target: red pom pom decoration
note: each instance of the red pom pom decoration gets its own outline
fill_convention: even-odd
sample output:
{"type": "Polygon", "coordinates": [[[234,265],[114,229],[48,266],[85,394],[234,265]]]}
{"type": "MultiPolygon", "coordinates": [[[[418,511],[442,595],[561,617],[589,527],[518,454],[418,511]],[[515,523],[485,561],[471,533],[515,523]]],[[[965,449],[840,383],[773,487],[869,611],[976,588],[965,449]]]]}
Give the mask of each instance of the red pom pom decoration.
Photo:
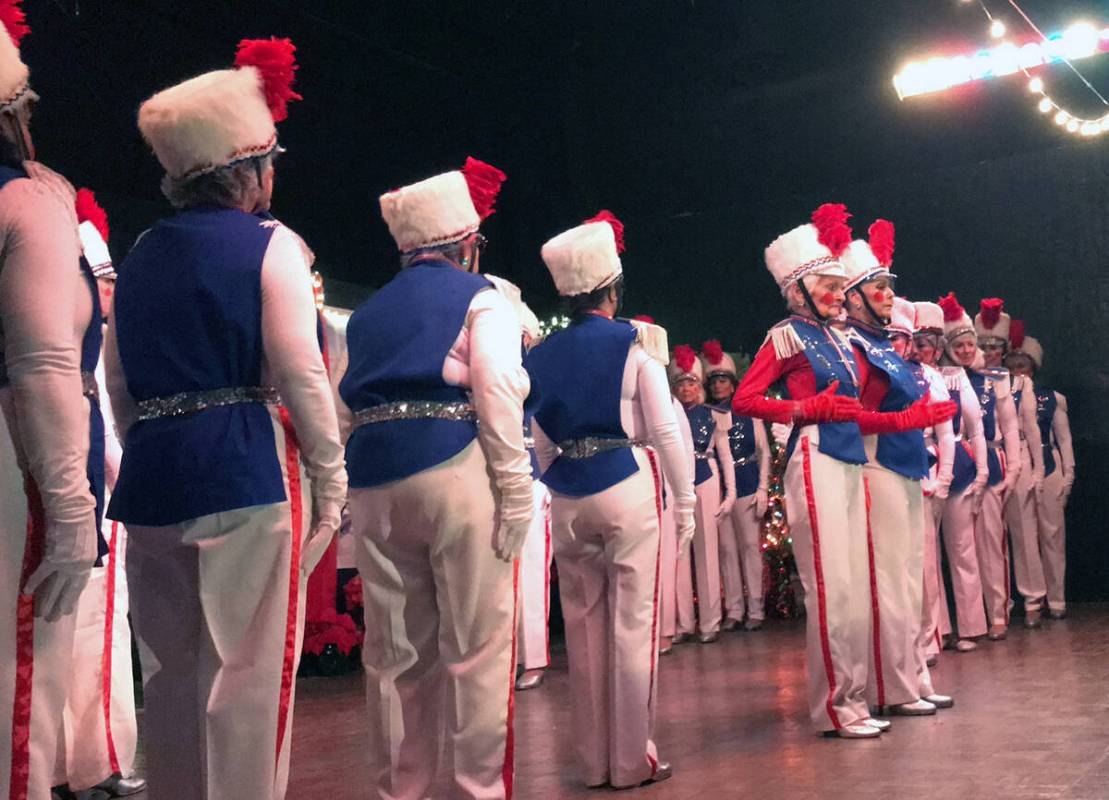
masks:
{"type": "Polygon", "coordinates": [[[32,31],[26,23],[25,14],[21,7],[21,0],[0,0],[0,20],[3,24],[14,45],[18,48],[23,37],[32,31]]]}
{"type": "Polygon", "coordinates": [[[254,67],[259,71],[263,84],[263,92],[274,122],[284,121],[288,115],[287,106],[290,101],[303,99],[292,88],[298,66],[295,60],[295,47],[288,38],[280,39],[273,37],[269,39],[244,39],[239,42],[235,63],[236,67],[254,67]]]}
{"type": "Polygon", "coordinates": [[[714,366],[720,364],[723,359],[724,352],[720,343],[718,340],[710,340],[703,343],[702,348],[702,352],[710,364],[714,366]]]}
{"type": "Polygon", "coordinates": [[[491,165],[468,156],[462,171],[467,184],[473,205],[478,214],[480,220],[484,220],[493,214],[496,199],[507,176],[502,171],[491,165]]]}
{"type": "Polygon", "coordinates": [[[878,219],[868,228],[868,238],[871,249],[881,266],[888,268],[892,265],[895,245],[895,228],[892,222],[882,219],[878,219]]]}
{"type": "Polygon", "coordinates": [[[625,251],[624,232],[624,224],[618,219],[609,210],[601,210],[597,215],[592,218],[585,220],[583,224],[599,222],[606,222],[612,227],[615,239],[617,253],[620,254],[625,251]]]}
{"type": "Polygon", "coordinates": [[[92,223],[100,234],[106,244],[109,238],[109,231],[108,220],[106,212],[98,203],[93,192],[86,188],[80,188],[76,194],[75,208],[79,224],[87,221],[92,223]]]}
{"type": "Polygon", "coordinates": [[[943,310],[945,322],[953,322],[959,320],[965,312],[964,308],[960,304],[955,294],[952,292],[946,296],[938,299],[937,303],[943,310]]]}
{"type": "Polygon", "coordinates": [[[1025,337],[1025,326],[1023,320],[1011,320],[1010,329],[1010,348],[1013,350],[1022,350],[1025,337]]]}
{"type": "Polygon", "coordinates": [[[988,329],[993,329],[999,322],[1004,303],[1003,299],[997,298],[987,298],[980,301],[980,314],[983,325],[988,329]]]}
{"type": "Polygon", "coordinates": [[[843,204],[826,203],[822,205],[813,212],[811,220],[813,225],[817,228],[819,241],[832,252],[833,256],[838,257],[846,250],[852,239],[852,232],[847,222],[851,215],[843,204]]]}
{"type": "Polygon", "coordinates": [[[655,319],[649,315],[641,314],[633,317],[634,321],[644,322],[650,324],[655,324],[655,319]]]}
{"type": "Polygon", "coordinates": [[[674,350],[674,359],[682,373],[691,373],[697,358],[693,349],[687,345],[677,345],[674,350]]]}

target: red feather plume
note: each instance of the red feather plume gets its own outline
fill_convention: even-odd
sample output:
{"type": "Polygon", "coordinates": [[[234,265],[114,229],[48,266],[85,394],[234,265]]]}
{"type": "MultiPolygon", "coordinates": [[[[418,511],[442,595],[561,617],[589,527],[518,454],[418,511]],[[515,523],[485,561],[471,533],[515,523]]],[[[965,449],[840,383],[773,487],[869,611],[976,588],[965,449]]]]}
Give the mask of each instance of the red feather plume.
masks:
{"type": "Polygon", "coordinates": [[[949,294],[938,299],[937,303],[943,310],[945,322],[953,322],[959,320],[965,312],[954,293],[950,292],[949,294]]]}
{"type": "Polygon", "coordinates": [[[831,251],[834,256],[838,257],[846,250],[852,239],[852,232],[847,222],[851,215],[843,204],[825,203],[814,211],[811,218],[812,224],[817,228],[819,241],[831,251]]]}
{"type": "Polygon", "coordinates": [[[295,47],[288,38],[280,39],[273,37],[269,39],[244,39],[239,42],[235,62],[236,67],[255,67],[260,73],[263,84],[263,92],[274,122],[284,121],[288,115],[287,106],[290,101],[303,99],[292,88],[298,66],[295,60],[295,47]]]}
{"type": "Polygon", "coordinates": [[[87,221],[92,223],[100,234],[106,244],[109,238],[109,229],[107,213],[98,203],[93,192],[86,188],[80,188],[76,195],[75,208],[79,224],[87,221]]]}
{"type": "Polygon", "coordinates": [[[583,224],[599,222],[606,222],[612,227],[615,239],[617,254],[625,252],[624,231],[624,224],[618,219],[609,210],[601,210],[597,215],[592,218],[585,220],[583,224]]]}
{"type": "Polygon", "coordinates": [[[650,324],[655,324],[655,319],[649,315],[641,314],[633,317],[633,320],[650,324]]]}
{"type": "Polygon", "coordinates": [[[998,324],[1004,304],[1003,300],[999,298],[987,298],[980,301],[980,314],[983,325],[988,329],[992,329],[998,324]]]}
{"type": "Polygon", "coordinates": [[[724,353],[721,344],[718,340],[710,340],[703,343],[702,348],[702,352],[710,364],[714,366],[722,362],[724,353]]]}
{"type": "Polygon", "coordinates": [[[1010,326],[1010,347],[1014,350],[1022,350],[1025,337],[1025,325],[1023,320],[1012,320],[1010,326]]]}
{"type": "Polygon", "coordinates": [[[472,202],[480,220],[488,218],[495,212],[494,205],[502,185],[507,176],[502,171],[491,165],[468,156],[462,172],[467,184],[472,202]]]}
{"type": "Polygon", "coordinates": [[[675,362],[683,373],[688,373],[692,372],[696,359],[696,354],[690,346],[686,345],[677,345],[674,350],[674,356],[675,362]]]}
{"type": "Polygon", "coordinates": [[[32,31],[26,23],[25,13],[20,6],[22,0],[0,0],[0,20],[3,24],[14,44],[18,48],[23,37],[32,31]]]}
{"type": "Polygon", "coordinates": [[[892,222],[882,219],[878,219],[868,228],[868,239],[871,249],[881,266],[888,268],[892,265],[895,246],[895,227],[892,222]]]}

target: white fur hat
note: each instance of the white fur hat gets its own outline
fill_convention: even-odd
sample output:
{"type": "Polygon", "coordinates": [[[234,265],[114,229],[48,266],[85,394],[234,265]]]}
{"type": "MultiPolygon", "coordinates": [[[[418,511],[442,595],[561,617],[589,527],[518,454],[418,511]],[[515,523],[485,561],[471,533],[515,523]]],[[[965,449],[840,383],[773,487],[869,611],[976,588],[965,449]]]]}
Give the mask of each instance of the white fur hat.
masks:
{"type": "Polygon", "coordinates": [[[945,335],[949,344],[956,338],[968,333],[973,335],[975,331],[974,326],[969,316],[953,292],[937,301],[942,310],[944,321],[943,325],[945,335]]]}
{"type": "Polygon", "coordinates": [[[482,221],[493,213],[495,199],[506,176],[499,169],[471,157],[462,169],[441,174],[381,195],[379,201],[381,212],[400,251],[408,252],[425,247],[453,243],[477,231],[482,221]]]}
{"type": "Polygon", "coordinates": [[[765,249],[765,263],[783,294],[790,285],[810,274],[840,277],[848,277],[839,258],[851,240],[851,231],[846,221],[850,216],[844,205],[828,203],[819,207],[812,215],[812,222],[798,227],[780,236],[765,249]]]}
{"type": "Polygon", "coordinates": [[[155,94],[140,106],[138,122],[140,130],[168,175],[176,179],[186,178],[231,165],[241,160],[273,152],[277,147],[275,122],[287,118],[287,102],[301,97],[290,89],[296,71],[295,48],[289,40],[243,40],[239,45],[235,68],[206,73],[155,94]]]}
{"type": "Polygon", "coordinates": [[[703,372],[709,379],[718,376],[728,377],[734,380],[738,380],[738,373],[735,362],[731,355],[723,351],[719,341],[715,340],[710,340],[703,343],[701,349],[701,357],[703,372]]]}
{"type": "Polygon", "coordinates": [[[944,311],[938,304],[924,301],[914,302],[915,312],[916,312],[915,321],[915,326],[918,331],[926,330],[930,331],[943,332],[944,328],[944,311]]]}
{"type": "Polygon", "coordinates": [[[78,231],[82,247],[82,254],[96,278],[116,279],[116,275],[107,245],[108,231],[108,219],[105,211],[98,203],[93,192],[85,187],[77,191],[75,201],[75,211],[79,225],[78,231]]]}
{"type": "Polygon", "coordinates": [[[1008,344],[1010,333],[1011,317],[1003,311],[1003,301],[999,298],[986,298],[981,301],[979,313],[974,317],[974,328],[979,340],[997,340],[1008,344]]]}
{"type": "Polygon", "coordinates": [[[888,331],[912,336],[916,331],[916,309],[912,302],[900,297],[895,297],[890,319],[890,323],[886,326],[888,331]]]}
{"type": "Polygon", "coordinates": [[[1019,351],[1031,358],[1037,369],[1042,368],[1044,352],[1042,346],[1036,338],[1030,336],[1026,336],[1019,351]]]}
{"type": "Polygon", "coordinates": [[[20,7],[20,0],[0,0],[0,19],[8,35],[0,35],[0,109],[12,108],[37,96],[29,89],[29,69],[21,60],[19,44],[23,36],[30,32],[30,28],[26,25],[24,14],[20,7]]]}
{"type": "Polygon", "coordinates": [[[886,220],[878,219],[868,229],[869,240],[856,240],[851,242],[841,259],[848,276],[847,289],[855,287],[865,282],[881,277],[897,278],[890,270],[894,246],[894,225],[886,220]]]}
{"type": "Polygon", "coordinates": [[[516,313],[523,331],[534,339],[540,336],[540,324],[538,318],[522,299],[522,291],[513,283],[496,275],[488,274],[482,275],[491,282],[499,293],[509,301],[516,313]]]}
{"type": "Polygon", "coordinates": [[[610,212],[602,210],[598,215],[578,226],[555,236],[543,245],[541,255],[553,279],[558,293],[567,297],[591,292],[609,286],[622,275],[622,266],[619,254],[624,251],[623,224],[610,212]]]}
{"type": "Polygon", "coordinates": [[[687,345],[679,345],[674,348],[673,355],[668,366],[668,374],[672,386],[684,380],[694,380],[700,384],[703,379],[703,367],[701,361],[693,349],[687,345]]]}

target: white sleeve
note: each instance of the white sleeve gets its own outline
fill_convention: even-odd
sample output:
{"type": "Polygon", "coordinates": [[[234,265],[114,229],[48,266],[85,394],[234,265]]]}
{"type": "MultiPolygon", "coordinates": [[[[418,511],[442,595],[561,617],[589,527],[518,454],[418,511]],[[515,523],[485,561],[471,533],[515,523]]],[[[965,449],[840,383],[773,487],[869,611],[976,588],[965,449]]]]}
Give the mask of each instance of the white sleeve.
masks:
{"type": "Polygon", "coordinates": [[[1042,482],[1044,475],[1043,452],[1043,442],[1037,419],[1037,401],[1034,384],[1031,378],[1022,377],[1023,385],[1021,402],[1017,409],[1019,416],[1019,426],[1030,453],[1034,481],[1042,482]]]}
{"type": "Polygon", "coordinates": [[[105,379],[109,402],[105,405],[110,405],[119,438],[124,442],[131,426],[138,420],[138,405],[129,393],[119,354],[114,314],[110,319],[105,337],[102,361],[104,365],[105,379]]]}
{"type": "Polygon", "coordinates": [[[1021,459],[1020,431],[1016,408],[1010,389],[1008,380],[993,381],[996,397],[995,407],[997,423],[1001,431],[1006,461],[1006,477],[1013,481],[1020,472],[1022,464],[1021,459]]]}
{"type": "Polygon", "coordinates": [[[772,456],[770,441],[764,421],[755,419],[754,424],[756,448],[759,464],[759,481],[758,488],[762,490],[768,490],[772,456]]]}
{"type": "Polygon", "coordinates": [[[730,447],[729,432],[732,425],[732,418],[729,412],[720,412],[713,410],[713,415],[716,423],[714,433],[714,444],[721,471],[721,478],[724,490],[722,499],[736,498],[736,486],[734,462],[730,447]]]}
{"type": "Polygon", "coordinates": [[[338,359],[334,360],[331,365],[331,382],[334,402],[336,407],[340,441],[345,444],[349,439],[353,431],[353,413],[339,394],[338,388],[349,366],[349,353],[345,348],[339,355],[338,359]]]}
{"type": "Polygon", "coordinates": [[[982,419],[981,408],[977,395],[969,381],[964,374],[961,381],[960,396],[960,402],[963,418],[963,438],[971,444],[976,466],[976,483],[985,484],[988,479],[988,468],[987,445],[985,439],[982,419]]]}
{"type": "Polygon", "coordinates": [[[105,477],[106,487],[109,492],[113,492],[117,480],[122,456],[122,447],[116,431],[115,420],[108,394],[103,355],[98,363],[96,370],[96,379],[100,397],[100,407],[104,425],[105,463],[105,477]]]}
{"type": "Polygon", "coordinates": [[[469,356],[468,367],[473,403],[478,419],[479,438],[501,497],[500,519],[505,522],[521,522],[531,518],[533,511],[533,490],[530,459],[524,446],[523,433],[523,403],[529,392],[530,380],[522,365],[521,353],[522,333],[517,315],[507,301],[495,290],[478,292],[470,306],[466,323],[469,329],[469,356]]]}
{"type": "Polygon", "coordinates": [[[1073,483],[1075,474],[1075,462],[1066,396],[1056,392],[1057,403],[1052,423],[1052,429],[1060,454],[1061,462],[1060,467],[1063,473],[1064,479],[1067,484],[1073,483]]]}
{"type": "Polygon", "coordinates": [[[663,472],[674,497],[675,513],[681,515],[691,514],[695,503],[692,466],[692,436],[687,450],[678,421],[664,369],[660,363],[650,358],[640,345],[632,345],[632,357],[638,359],[637,380],[637,396],[646,426],[649,441],[658,453],[663,472]]]}
{"type": "Polygon", "coordinates": [[[83,560],[87,542],[94,530],[94,505],[86,472],[89,437],[88,410],[80,378],[80,338],[91,314],[91,298],[79,269],[80,254],[71,187],[67,197],[55,187],[21,179],[10,182],[0,195],[0,236],[3,240],[0,267],[0,326],[14,414],[14,437],[23,462],[41,493],[46,518],[49,556],[58,560],[83,560]]]}
{"type": "MultiPolygon", "coordinates": [[[[953,479],[953,467],[956,444],[954,434],[953,422],[949,421],[933,426],[933,436],[936,442],[938,462],[936,480],[938,485],[949,487],[953,479]]],[[[929,373],[930,383],[930,397],[933,402],[944,402],[950,400],[950,394],[941,375],[933,372],[929,373]]]]}
{"type": "Polygon", "coordinates": [[[321,520],[327,519],[338,530],[340,513],[346,497],[347,479],[332,392],[317,338],[317,315],[310,273],[297,237],[285,228],[276,228],[263,259],[261,282],[261,322],[267,375],[278,390],[295,429],[302,457],[312,485],[312,493],[321,520]]]}
{"type": "Polygon", "coordinates": [[[695,447],[693,440],[691,426],[684,409],[676,397],[672,397],[672,404],[678,424],[684,448],[685,448],[690,477],[694,475],[696,466],[695,447]]]}

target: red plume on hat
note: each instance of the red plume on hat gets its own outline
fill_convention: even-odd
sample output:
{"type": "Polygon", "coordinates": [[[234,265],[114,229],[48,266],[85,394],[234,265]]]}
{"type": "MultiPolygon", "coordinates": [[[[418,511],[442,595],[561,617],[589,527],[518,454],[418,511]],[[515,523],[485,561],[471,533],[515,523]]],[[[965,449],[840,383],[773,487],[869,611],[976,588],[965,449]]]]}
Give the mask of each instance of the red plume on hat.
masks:
{"type": "Polygon", "coordinates": [[[714,366],[718,365],[722,362],[724,354],[721,344],[718,340],[710,340],[703,343],[702,348],[702,352],[708,361],[710,365],[714,366]]]}
{"type": "Polygon", "coordinates": [[[495,212],[494,206],[502,184],[506,179],[506,174],[492,165],[468,156],[462,172],[467,184],[472,202],[480,220],[484,220],[495,212]]]}
{"type": "Polygon", "coordinates": [[[889,268],[892,264],[895,245],[895,227],[892,222],[882,219],[878,219],[868,228],[868,241],[874,255],[882,267],[889,268]]]}
{"type": "Polygon", "coordinates": [[[583,224],[602,222],[607,222],[612,228],[615,239],[617,254],[625,252],[624,231],[624,224],[611,212],[607,210],[601,210],[597,215],[592,218],[585,220],[583,224]]]}
{"type": "Polygon", "coordinates": [[[1011,320],[1010,327],[1010,348],[1013,350],[1022,350],[1025,338],[1025,325],[1023,320],[1011,320]]]}
{"type": "Polygon", "coordinates": [[[26,23],[25,14],[21,7],[21,0],[0,0],[0,20],[3,24],[14,45],[18,48],[23,37],[32,31],[26,23]]]}
{"type": "Polygon", "coordinates": [[[655,324],[655,320],[652,316],[644,314],[640,314],[642,315],[637,315],[632,318],[633,320],[650,324],[655,324]]]}
{"type": "Polygon", "coordinates": [[[682,344],[675,347],[674,352],[674,358],[680,370],[684,373],[692,373],[696,359],[696,354],[690,346],[682,344]]]}
{"type": "Polygon", "coordinates": [[[960,304],[955,294],[951,291],[949,294],[937,300],[937,304],[942,308],[945,321],[952,322],[959,320],[965,312],[964,308],[960,304]]]}
{"type": "Polygon", "coordinates": [[[1004,304],[1003,300],[999,298],[987,298],[980,301],[980,313],[983,326],[987,329],[993,329],[998,324],[1004,304]]]}
{"type": "Polygon", "coordinates": [[[273,37],[269,39],[244,39],[239,42],[235,62],[236,67],[254,67],[259,71],[263,84],[263,92],[274,122],[284,121],[288,115],[287,106],[290,101],[303,99],[292,88],[298,66],[295,60],[295,47],[288,38],[280,39],[273,37]]]}
{"type": "Polygon", "coordinates": [[[846,250],[852,239],[852,231],[847,221],[851,216],[844,204],[826,203],[816,209],[812,215],[811,220],[818,232],[818,240],[831,251],[834,256],[838,257],[846,250]]]}
{"type": "Polygon", "coordinates": [[[98,203],[93,192],[86,188],[80,188],[76,195],[75,208],[79,224],[87,221],[94,225],[106,244],[109,238],[109,230],[107,213],[98,203]]]}

